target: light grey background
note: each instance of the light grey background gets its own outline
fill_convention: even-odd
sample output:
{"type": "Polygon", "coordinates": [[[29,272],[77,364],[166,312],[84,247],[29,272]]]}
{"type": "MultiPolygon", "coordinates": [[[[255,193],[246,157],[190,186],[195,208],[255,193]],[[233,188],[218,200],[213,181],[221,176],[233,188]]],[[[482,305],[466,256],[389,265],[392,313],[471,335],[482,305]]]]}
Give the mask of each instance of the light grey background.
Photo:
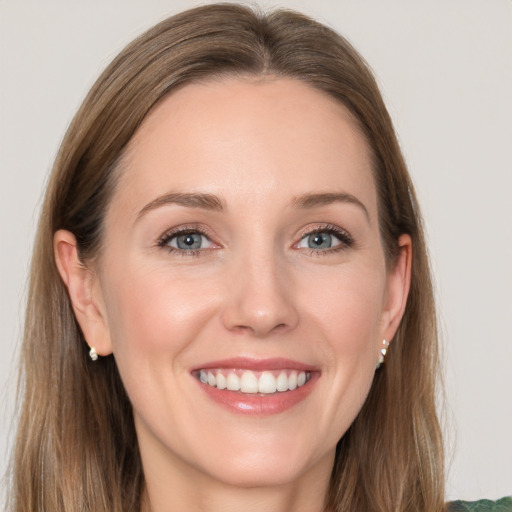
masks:
{"type": "MultiPolygon", "coordinates": [[[[445,347],[449,462],[448,496],[468,499],[495,498],[512,493],[512,155],[512,2],[505,0],[284,0],[254,2],[265,7],[281,5],[301,10],[336,28],[353,42],[374,69],[393,118],[423,206],[436,278],[445,347]]],[[[200,3],[189,0],[84,0],[0,0],[0,393],[0,472],[4,471],[13,433],[10,423],[14,408],[15,368],[23,312],[24,284],[43,186],[67,124],[95,78],[115,54],[137,34],[165,16],[200,3]]]]}

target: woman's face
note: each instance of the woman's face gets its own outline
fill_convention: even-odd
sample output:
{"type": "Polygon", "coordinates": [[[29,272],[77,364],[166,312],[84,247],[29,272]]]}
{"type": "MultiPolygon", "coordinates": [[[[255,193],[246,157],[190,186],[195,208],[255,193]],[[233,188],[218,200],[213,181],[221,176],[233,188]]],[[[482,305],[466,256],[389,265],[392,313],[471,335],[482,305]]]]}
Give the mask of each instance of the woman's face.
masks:
{"type": "Polygon", "coordinates": [[[131,142],[105,221],[104,243],[92,291],[101,327],[91,330],[81,321],[87,340],[103,355],[113,352],[134,411],[136,427],[145,470],[157,474],[175,471],[242,485],[291,482],[314,472],[330,473],[337,442],[357,416],[371,385],[383,338],[391,339],[401,315],[407,291],[407,260],[410,247],[406,241],[396,268],[388,273],[380,239],[377,200],[367,144],[347,110],[322,93],[296,81],[282,79],[257,81],[225,79],[185,87],[166,98],[146,119],[131,142]]]}

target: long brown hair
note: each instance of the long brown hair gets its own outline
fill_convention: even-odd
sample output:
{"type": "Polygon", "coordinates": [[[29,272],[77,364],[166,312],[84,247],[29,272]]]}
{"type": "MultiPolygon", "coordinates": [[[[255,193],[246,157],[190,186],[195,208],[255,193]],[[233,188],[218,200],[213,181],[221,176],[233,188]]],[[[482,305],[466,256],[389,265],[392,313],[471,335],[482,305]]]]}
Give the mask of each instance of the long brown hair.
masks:
{"type": "Polygon", "coordinates": [[[112,355],[93,363],[87,358],[87,346],[73,314],[66,289],[57,272],[51,241],[57,229],[67,229],[77,237],[81,259],[86,263],[101,250],[103,218],[117,178],[124,149],[146,115],[165,96],[184,84],[225,75],[262,77],[266,75],[293,78],[322,91],[344,104],[358,121],[372,151],[374,177],[378,192],[380,231],[389,266],[393,264],[400,234],[408,233],[413,239],[412,283],[406,310],[384,366],[377,371],[369,396],[354,423],[338,443],[327,506],[334,511],[443,511],[444,483],[442,439],[435,409],[435,387],[438,369],[436,320],[430,274],[418,204],[389,116],[369,67],[350,44],[334,31],[298,13],[280,10],[265,15],[239,5],[220,4],[195,8],[161,22],[127,46],[98,79],[70,125],[55,162],[43,206],[32,263],[22,354],[21,405],[9,504],[12,512],[95,511],[139,512],[144,488],[144,479],[130,405],[112,355]]]}

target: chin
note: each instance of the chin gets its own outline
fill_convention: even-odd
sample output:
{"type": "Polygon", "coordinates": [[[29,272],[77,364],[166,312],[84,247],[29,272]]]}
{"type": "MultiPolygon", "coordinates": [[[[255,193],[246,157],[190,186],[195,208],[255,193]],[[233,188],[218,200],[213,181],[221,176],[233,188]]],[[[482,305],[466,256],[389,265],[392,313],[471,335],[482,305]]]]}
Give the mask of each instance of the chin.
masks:
{"type": "Polygon", "coordinates": [[[240,447],[235,444],[221,456],[212,454],[216,459],[208,457],[207,466],[207,474],[225,484],[240,487],[262,487],[287,485],[295,482],[305,475],[315,466],[323,461],[327,460],[330,468],[334,459],[335,446],[320,458],[312,440],[293,440],[289,436],[271,439],[260,438],[258,445],[251,442],[251,446],[240,447]],[[217,460],[212,466],[210,460],[217,460]]]}
{"type": "Polygon", "coordinates": [[[241,458],[236,460],[223,461],[221,470],[217,467],[210,476],[223,483],[230,486],[245,488],[283,486],[293,483],[300,479],[302,475],[306,473],[309,468],[305,465],[297,465],[288,459],[276,461],[274,458],[269,458],[249,459],[241,458]]]}

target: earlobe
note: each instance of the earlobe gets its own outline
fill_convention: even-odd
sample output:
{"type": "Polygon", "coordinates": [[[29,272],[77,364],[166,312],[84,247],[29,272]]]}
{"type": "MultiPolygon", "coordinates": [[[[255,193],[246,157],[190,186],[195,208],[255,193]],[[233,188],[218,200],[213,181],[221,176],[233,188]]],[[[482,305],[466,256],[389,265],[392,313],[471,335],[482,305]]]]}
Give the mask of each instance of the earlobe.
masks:
{"type": "Polygon", "coordinates": [[[89,346],[94,347],[97,354],[104,356],[112,352],[110,337],[102,295],[98,280],[93,270],[87,267],[79,258],[76,238],[70,231],[60,230],[54,234],[54,256],[59,273],[67,289],[77,321],[89,346]]]}
{"type": "Polygon", "coordinates": [[[412,242],[410,236],[404,234],[398,239],[399,251],[397,259],[393,268],[389,271],[387,284],[385,309],[383,317],[382,333],[382,338],[391,341],[397,330],[404,313],[410,288],[412,261],[412,242]]]}

